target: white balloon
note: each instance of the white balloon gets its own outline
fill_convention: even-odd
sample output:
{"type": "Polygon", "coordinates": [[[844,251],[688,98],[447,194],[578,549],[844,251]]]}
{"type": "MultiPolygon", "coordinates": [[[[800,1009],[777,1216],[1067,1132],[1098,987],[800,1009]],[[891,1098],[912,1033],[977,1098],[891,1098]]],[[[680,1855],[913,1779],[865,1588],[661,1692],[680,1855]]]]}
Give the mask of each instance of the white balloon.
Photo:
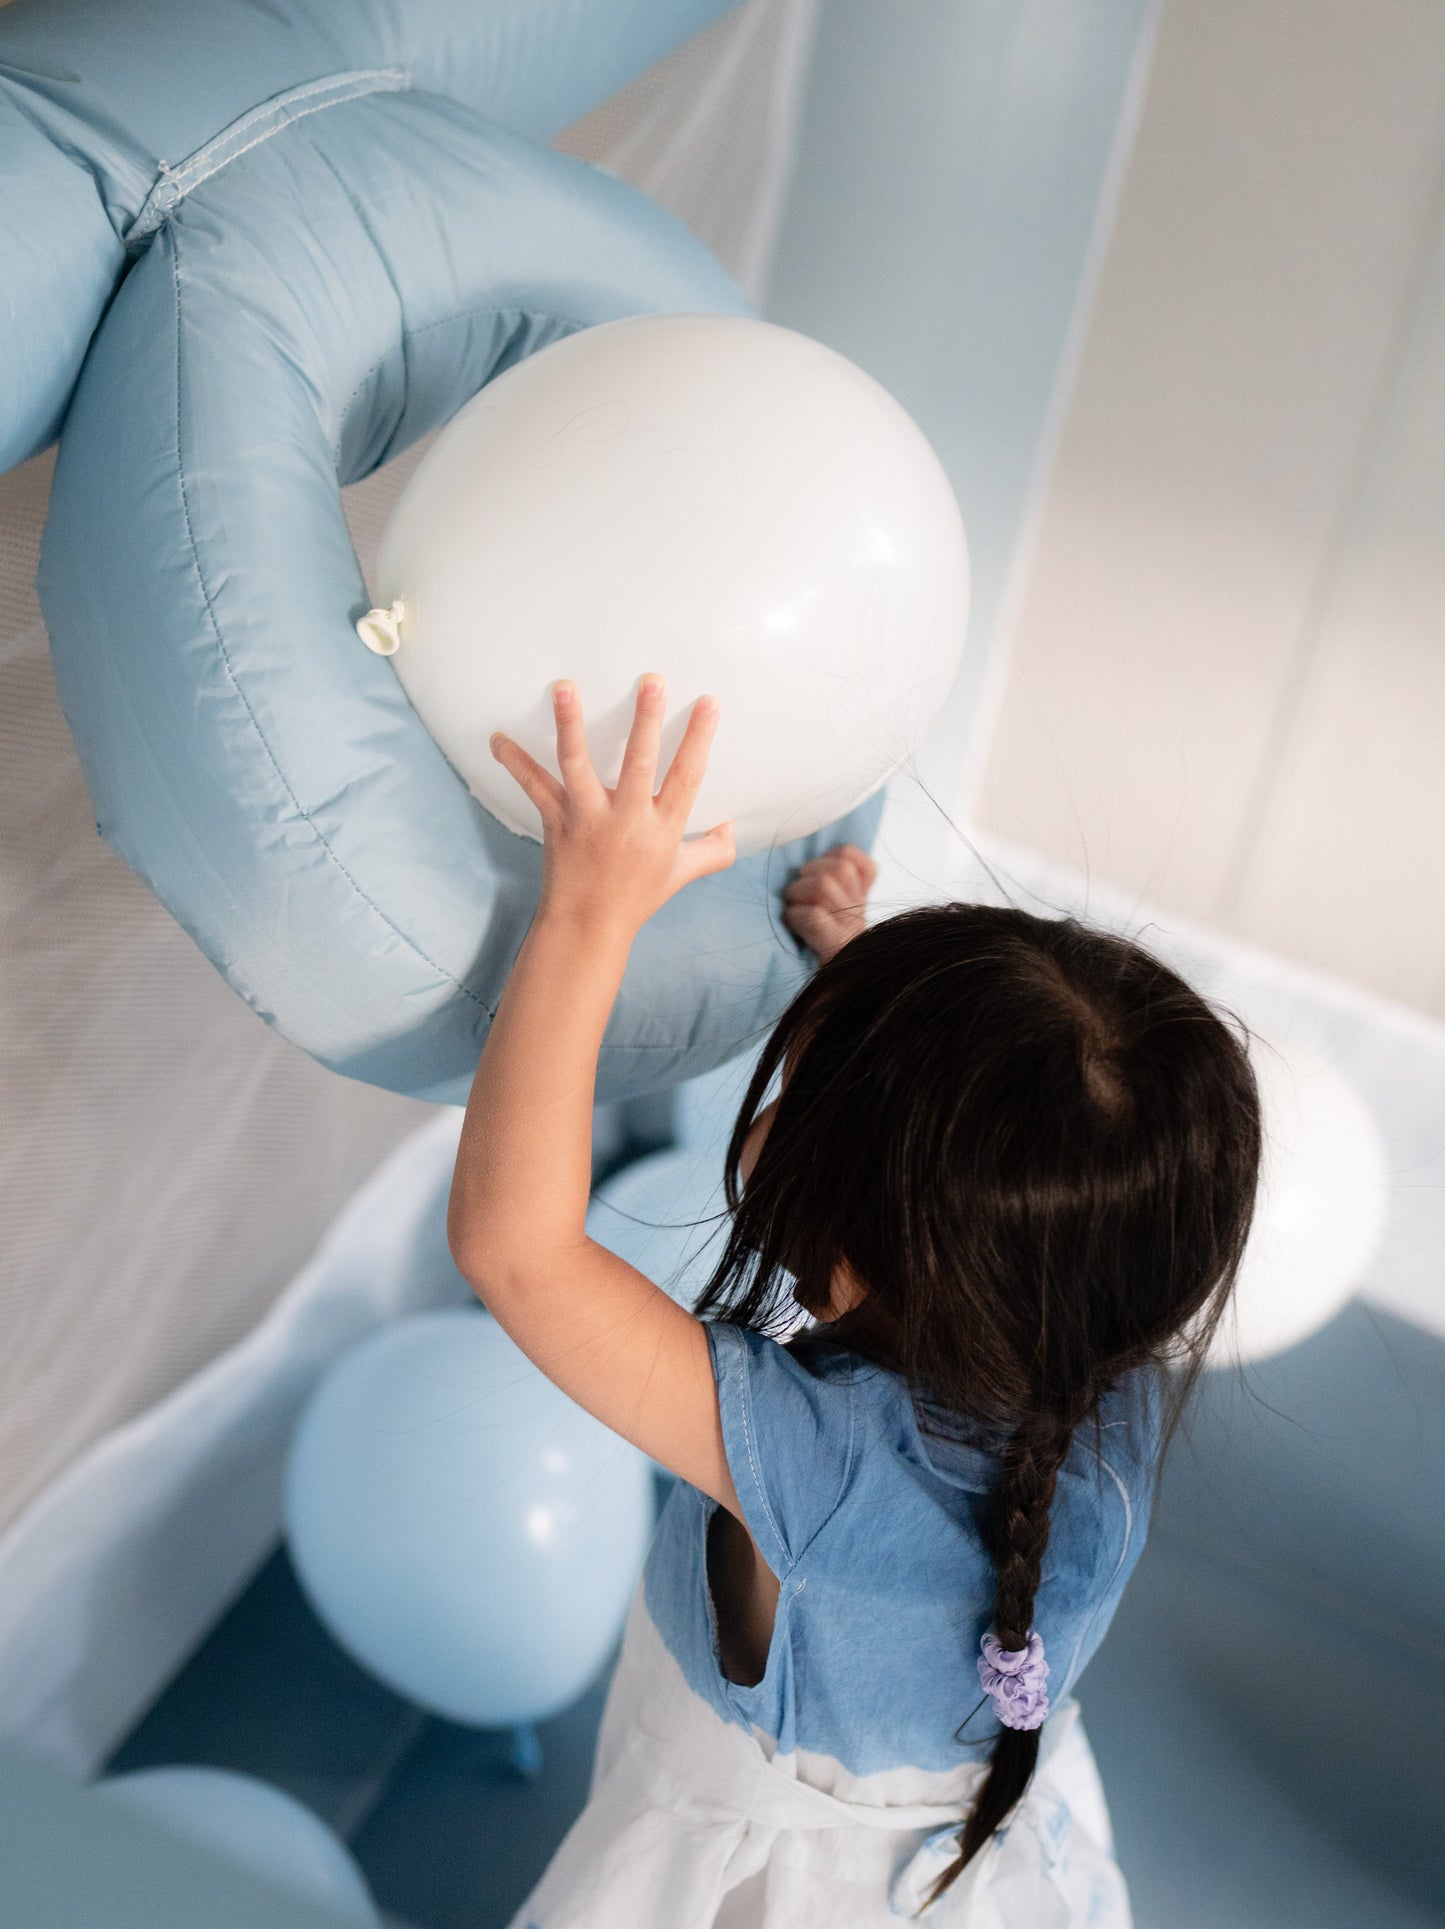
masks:
{"type": "Polygon", "coordinates": [[[1286,1350],[1325,1325],[1363,1282],[1379,1246],[1385,1223],[1388,1173],[1384,1147],[1375,1119],[1356,1087],[1316,1047],[1297,1043],[1283,1051],[1260,1041],[1250,1052],[1259,1086],[1264,1130],[1264,1157],[1259,1205],[1233,1300],[1214,1345],[1212,1365],[1261,1359],[1286,1350]]]}
{"type": "Polygon", "coordinates": [[[936,455],[906,412],[880,385],[835,351],[778,326],[726,315],[667,315],[622,321],[584,330],[528,358],[487,386],[441,433],[400,496],[380,546],[380,608],[357,625],[363,640],[391,658],[412,705],[479,800],[511,830],[540,837],[538,814],[489,752],[490,733],[503,729],[555,774],[550,684],[564,676],[577,684],[602,781],[615,783],[640,675],[657,670],[669,684],[663,762],[678,744],[692,701],[707,691],[721,699],[722,717],[690,830],[733,819],[740,854],[819,829],[873,793],[913,753],[947,696],[962,654],[968,606],[968,556],[956,500],[936,455]]]}
{"type": "Polygon", "coordinates": [[[363,1876],[344,1844],[310,1809],[281,1790],[248,1775],[202,1766],[173,1766],[132,1772],[100,1782],[97,1789],[267,1880],[275,1888],[322,1906],[332,1920],[356,1925],[356,1929],[375,1929],[381,1920],[363,1876]]]}

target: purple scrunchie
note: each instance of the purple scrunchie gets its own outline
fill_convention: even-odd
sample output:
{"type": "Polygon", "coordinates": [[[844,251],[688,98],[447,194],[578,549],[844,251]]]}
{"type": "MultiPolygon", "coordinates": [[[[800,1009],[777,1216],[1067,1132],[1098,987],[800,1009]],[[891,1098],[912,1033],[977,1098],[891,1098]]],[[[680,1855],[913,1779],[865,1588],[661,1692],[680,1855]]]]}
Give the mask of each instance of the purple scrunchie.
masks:
{"type": "Polygon", "coordinates": [[[1050,1714],[1045,1684],[1050,1671],[1045,1659],[1042,1638],[1032,1630],[1023,1650],[1004,1650],[994,1634],[985,1634],[981,1641],[982,1653],[977,1665],[979,1678],[1001,1724],[1017,1730],[1030,1730],[1041,1726],[1050,1714]]]}

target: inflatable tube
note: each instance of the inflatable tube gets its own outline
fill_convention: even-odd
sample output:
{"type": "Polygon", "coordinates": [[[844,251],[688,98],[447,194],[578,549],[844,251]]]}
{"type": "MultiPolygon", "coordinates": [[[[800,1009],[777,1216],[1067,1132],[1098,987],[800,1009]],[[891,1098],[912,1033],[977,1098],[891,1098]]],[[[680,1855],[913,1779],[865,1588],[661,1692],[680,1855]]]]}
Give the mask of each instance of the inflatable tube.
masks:
{"type": "Polygon", "coordinates": [[[0,303],[0,472],[53,441],[91,335],[127,262],[122,242],[160,177],[265,104],[341,74],[395,68],[412,88],[437,93],[537,140],[548,140],[736,0],[206,0],[13,0],[0,9],[0,241],[5,297],[0,303]]]}
{"type": "MultiPolygon", "coordinates": [[[[155,890],[237,991],[284,1034],[339,1071],[416,1096],[461,1101],[536,896],[540,851],[481,812],[411,710],[388,663],[359,648],[351,623],[368,602],[340,509],[339,483],[359,478],[441,422],[497,372],[564,332],[632,312],[746,308],[739,292],[680,224],[605,174],[530,143],[385,69],[340,73],[266,101],[153,183],[122,236],[136,258],[92,346],[63,431],[39,579],[59,686],[104,834],[155,890]]],[[[841,837],[867,842],[883,802],[878,796],[837,826],[690,887],[641,933],[599,1063],[598,1098],[632,1096],[711,1068],[772,1021],[805,973],[805,959],[776,921],[776,893],[790,866],[841,837]]]]}

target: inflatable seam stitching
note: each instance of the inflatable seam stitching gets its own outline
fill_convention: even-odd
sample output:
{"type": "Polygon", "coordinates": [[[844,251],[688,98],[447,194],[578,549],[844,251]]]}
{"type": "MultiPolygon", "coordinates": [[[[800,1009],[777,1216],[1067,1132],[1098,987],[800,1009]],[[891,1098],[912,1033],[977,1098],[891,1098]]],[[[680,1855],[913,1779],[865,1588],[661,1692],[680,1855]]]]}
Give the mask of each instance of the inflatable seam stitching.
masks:
{"type": "Polygon", "coordinates": [[[314,113],[378,93],[407,91],[412,83],[408,71],[400,68],[366,70],[317,80],[258,105],[216,135],[175,168],[161,161],[159,177],[123,238],[128,250],[156,232],[191,192],[245,154],[314,113]],[[260,131],[239,146],[233,145],[239,136],[258,124],[260,131]]]}
{"type": "MultiPolygon", "coordinates": [[[[330,97],[292,111],[289,102],[301,96],[290,96],[284,108],[280,103],[254,111],[263,117],[274,115],[274,125],[266,126],[253,139],[234,149],[217,155],[210,165],[195,172],[190,179],[182,180],[203,156],[198,155],[178,169],[166,169],[167,178],[181,196],[187,194],[235,160],[309,115],[388,89],[385,83],[394,82],[400,87],[407,84],[407,76],[400,70],[379,71],[358,78],[356,83],[330,97]]],[[[302,91],[307,94],[322,90],[324,83],[316,83],[302,91]]],[[[239,134],[244,122],[229,132],[239,134]]]]}
{"type": "Polygon", "coordinates": [[[409,951],[491,1018],[495,1016],[483,999],[428,955],[365,892],[296,795],[243,688],[236,675],[209,589],[191,519],[182,436],[184,389],[182,366],[183,344],[183,308],[178,255],[172,249],[172,273],[175,303],[177,357],[176,362],[177,477],[191,562],[226,675],[284,791],[301,821],[308,827],[335,868],[359,898],[409,951]]]}
{"type": "MultiPolygon", "coordinates": [[[[342,173],[322,150],[313,147],[316,157],[332,176],[356,220],[364,232],[388,282],[397,309],[399,343],[403,364],[401,388],[402,398],[398,421],[405,412],[408,384],[406,371],[408,334],[404,299],[385,250],[380,246],[365,208],[342,173]]],[[[336,438],[330,446],[333,467],[340,483],[341,444],[350,410],[365,386],[371,381],[386,359],[384,355],[375,361],[353,387],[338,415],[336,438]]]]}
{"type": "MultiPolygon", "coordinates": [[[[407,344],[434,330],[488,315],[514,315],[519,318],[553,323],[577,333],[590,325],[577,318],[529,308],[513,303],[497,302],[457,310],[412,329],[402,328],[398,345],[405,357],[407,344]]],[[[332,447],[333,460],[339,470],[341,455],[341,438],[344,434],[346,417],[362,392],[382,368],[386,357],[382,356],[375,360],[358,380],[339,411],[337,439],[332,447]]],[[[374,468],[402,452],[398,450],[378,461],[374,468]]]]}

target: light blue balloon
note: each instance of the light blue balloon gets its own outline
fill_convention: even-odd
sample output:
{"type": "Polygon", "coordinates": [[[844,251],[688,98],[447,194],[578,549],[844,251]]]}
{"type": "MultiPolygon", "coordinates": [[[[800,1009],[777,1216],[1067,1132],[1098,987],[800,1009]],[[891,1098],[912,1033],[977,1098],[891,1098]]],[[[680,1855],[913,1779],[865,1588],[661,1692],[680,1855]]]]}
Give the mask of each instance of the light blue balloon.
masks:
{"type": "Polygon", "coordinates": [[[700,1076],[687,1080],[677,1086],[677,1141],[693,1153],[717,1152],[717,1171],[721,1180],[723,1158],[732,1130],[763,1048],[759,1045],[700,1076]]]}
{"type": "Polygon", "coordinates": [[[250,1776],[208,1767],[178,1766],[139,1771],[99,1783],[98,1791],[155,1819],[166,1827],[261,1876],[274,1887],[326,1908],[338,1921],[378,1929],[381,1919],[362,1875],[345,1846],[311,1810],[277,1788],[250,1776]]]}
{"type": "Polygon", "coordinates": [[[623,1168],[600,1185],[586,1217],[588,1235],[652,1279],[680,1304],[691,1309],[724,1247],[730,1226],[723,1193],[723,1155],[715,1146],[698,1153],[681,1147],[646,1155],[623,1168]]]}
{"type": "Polygon", "coordinates": [[[587,1216],[588,1234],[656,1282],[679,1303],[691,1309],[721,1255],[731,1226],[724,1194],[725,1150],[761,1051],[761,1046],[676,1087],[675,1146],[640,1158],[614,1172],[598,1187],[587,1216]]]}
{"type": "Polygon", "coordinates": [[[332,1634],[361,1664],[417,1704],[457,1721],[496,1728],[545,1719],[573,1702],[599,1674],[618,1637],[644,1559],[653,1519],[648,1461],[545,1380],[489,1315],[469,1310],[426,1313],[393,1324],[345,1356],[314,1393],[294,1436],[286,1474],[284,1507],[292,1554],[303,1587],[332,1634]]]}

